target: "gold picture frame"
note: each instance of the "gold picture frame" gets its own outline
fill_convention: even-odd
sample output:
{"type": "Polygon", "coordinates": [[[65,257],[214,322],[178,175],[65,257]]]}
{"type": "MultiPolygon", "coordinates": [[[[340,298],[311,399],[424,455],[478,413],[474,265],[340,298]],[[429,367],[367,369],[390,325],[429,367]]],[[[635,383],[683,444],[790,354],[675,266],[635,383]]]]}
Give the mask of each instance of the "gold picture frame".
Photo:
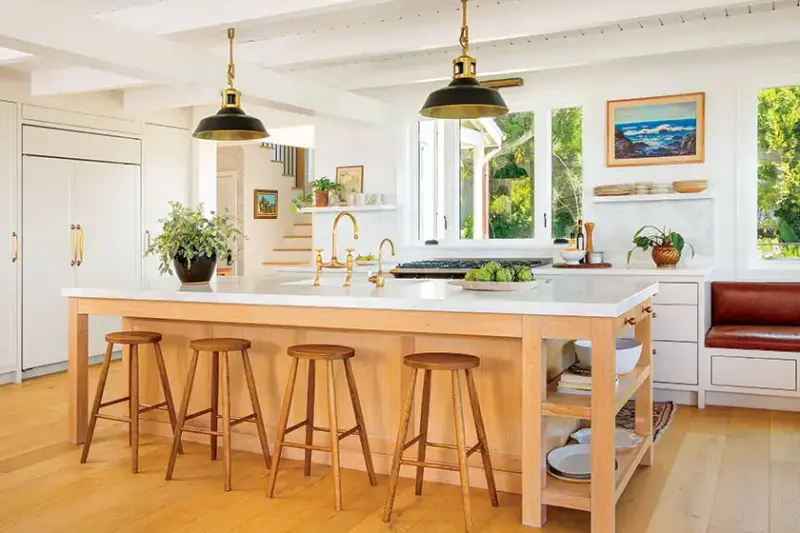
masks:
{"type": "Polygon", "coordinates": [[[351,166],[337,167],[336,172],[336,183],[341,186],[342,192],[343,194],[354,193],[363,193],[363,181],[364,169],[363,164],[359,166],[351,166]]]}
{"type": "Polygon", "coordinates": [[[278,190],[258,190],[254,190],[254,219],[278,219],[278,190]]]}
{"type": "Polygon", "coordinates": [[[620,167],[703,163],[705,159],[705,92],[607,101],[607,167],[620,167]]]}

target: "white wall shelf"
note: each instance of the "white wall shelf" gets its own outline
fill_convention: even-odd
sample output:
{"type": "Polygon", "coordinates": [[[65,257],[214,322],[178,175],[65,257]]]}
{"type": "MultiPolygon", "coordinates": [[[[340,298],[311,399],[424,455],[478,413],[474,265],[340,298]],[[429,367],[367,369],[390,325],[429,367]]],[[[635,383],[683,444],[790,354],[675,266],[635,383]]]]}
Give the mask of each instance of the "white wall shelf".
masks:
{"type": "Polygon", "coordinates": [[[642,202],[669,201],[708,200],[714,199],[709,190],[698,193],[677,193],[628,195],[622,196],[593,196],[592,201],[596,203],[642,202]]]}
{"type": "Polygon", "coordinates": [[[309,207],[298,210],[299,213],[332,213],[346,211],[356,212],[373,211],[393,211],[397,209],[396,205],[381,204],[383,205],[363,205],[341,206],[319,207],[309,207]]]}

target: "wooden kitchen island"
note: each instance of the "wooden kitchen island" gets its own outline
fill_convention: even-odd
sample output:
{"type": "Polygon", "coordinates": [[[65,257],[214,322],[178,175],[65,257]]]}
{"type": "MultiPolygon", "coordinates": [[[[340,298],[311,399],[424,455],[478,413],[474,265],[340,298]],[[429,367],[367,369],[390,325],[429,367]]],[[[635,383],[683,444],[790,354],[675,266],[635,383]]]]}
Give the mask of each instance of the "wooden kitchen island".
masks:
{"type": "MultiPolygon", "coordinates": [[[[357,350],[353,361],[376,471],[388,474],[407,379],[402,357],[413,352],[447,351],[479,355],[482,365],[474,371],[499,490],[523,494],[522,524],[543,526],[546,505],[591,511],[592,533],[615,532],[615,505],[638,465],[652,464],[652,438],[645,438],[636,450],[616,455],[614,441],[615,414],[631,397],[636,399],[636,433],[652,437],[652,368],[651,299],[658,289],[658,283],[613,280],[555,279],[529,291],[480,293],[465,291],[440,280],[390,280],[379,290],[362,278],[354,279],[352,288],[341,288],[341,278],[328,276],[320,287],[313,287],[309,278],[221,278],[208,287],[181,287],[173,280],[159,280],[140,289],[73,288],[62,291],[69,300],[69,441],[78,445],[85,439],[88,415],[88,327],[90,315],[121,316],[125,330],[154,330],[163,334],[162,348],[174,397],[180,398],[190,358],[189,341],[201,337],[243,337],[254,342],[250,353],[271,446],[275,437],[281,401],[291,362],[285,348],[298,343],[345,344],[357,350]],[[592,483],[575,485],[546,476],[545,455],[563,433],[565,420],[592,420],[592,483]],[[587,339],[593,342],[592,397],[557,394],[548,380],[548,351],[555,341],[587,339]],[[638,367],[615,383],[615,339],[630,326],[644,346],[638,367]]],[[[455,442],[449,381],[434,379],[428,438],[433,442],[455,442]]],[[[140,351],[141,397],[143,404],[161,400],[157,369],[146,347],[140,351]]],[[[249,412],[249,398],[239,358],[231,358],[232,414],[249,412]]],[[[189,411],[208,408],[211,357],[200,361],[189,411]]],[[[341,461],[344,468],[365,469],[357,438],[341,442],[341,461]]],[[[254,427],[237,426],[232,445],[237,449],[260,450],[254,427]]],[[[153,420],[142,423],[143,432],[170,435],[167,415],[153,411],[153,420]]],[[[427,469],[426,480],[458,483],[457,473],[427,469]]],[[[485,487],[479,456],[470,459],[472,486],[485,487]]],[[[453,462],[452,451],[429,450],[429,460],[453,462]]],[[[293,404],[290,423],[305,419],[304,401],[293,404]]],[[[351,410],[340,407],[340,428],[353,425],[351,410]]],[[[344,372],[336,376],[337,389],[345,393],[344,372]]],[[[318,402],[316,417],[327,417],[325,402],[318,402]]],[[[284,450],[285,457],[301,458],[303,450],[284,450]]],[[[318,453],[314,460],[329,463],[328,454],[318,453]]],[[[467,435],[474,435],[470,417],[466,417],[467,435]]],[[[406,466],[401,475],[413,477],[414,469],[406,466]]]]}

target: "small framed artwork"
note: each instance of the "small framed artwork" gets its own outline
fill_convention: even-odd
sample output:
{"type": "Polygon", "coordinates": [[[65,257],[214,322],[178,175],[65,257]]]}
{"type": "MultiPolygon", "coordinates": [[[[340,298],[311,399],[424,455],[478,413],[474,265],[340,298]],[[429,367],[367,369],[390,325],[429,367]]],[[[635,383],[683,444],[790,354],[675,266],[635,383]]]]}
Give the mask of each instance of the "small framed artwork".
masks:
{"type": "Polygon", "coordinates": [[[607,167],[703,163],[705,155],[705,93],[693,93],[676,95],[609,101],[607,103],[607,167]]]}
{"type": "Polygon", "coordinates": [[[254,190],[254,219],[278,219],[278,191],[274,190],[254,190]]]}
{"type": "Polygon", "coordinates": [[[336,183],[342,187],[342,191],[344,194],[351,193],[363,193],[363,182],[364,166],[348,166],[346,167],[337,167],[336,172],[336,183]]]}

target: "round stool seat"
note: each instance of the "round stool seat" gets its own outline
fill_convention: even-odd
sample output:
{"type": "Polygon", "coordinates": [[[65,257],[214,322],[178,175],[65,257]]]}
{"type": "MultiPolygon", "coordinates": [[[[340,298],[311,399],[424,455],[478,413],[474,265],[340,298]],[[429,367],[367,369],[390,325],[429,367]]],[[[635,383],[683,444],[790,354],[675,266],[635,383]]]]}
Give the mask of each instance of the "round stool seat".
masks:
{"type": "Polygon", "coordinates": [[[205,338],[190,341],[190,348],[197,351],[216,352],[227,352],[248,350],[252,344],[250,340],[235,338],[205,338]]]}
{"type": "Polygon", "coordinates": [[[288,355],[299,359],[316,360],[342,360],[352,358],[355,353],[354,348],[338,345],[312,344],[307,345],[297,345],[289,347],[287,350],[288,355]]]}
{"type": "Polygon", "coordinates": [[[429,370],[465,370],[475,368],[480,365],[480,359],[475,356],[465,354],[451,353],[416,353],[404,357],[404,365],[414,368],[429,370]]]}
{"type": "Polygon", "coordinates": [[[160,333],[147,331],[123,331],[121,332],[113,332],[106,335],[105,340],[110,343],[125,345],[153,344],[162,341],[162,336],[160,333]]]}

